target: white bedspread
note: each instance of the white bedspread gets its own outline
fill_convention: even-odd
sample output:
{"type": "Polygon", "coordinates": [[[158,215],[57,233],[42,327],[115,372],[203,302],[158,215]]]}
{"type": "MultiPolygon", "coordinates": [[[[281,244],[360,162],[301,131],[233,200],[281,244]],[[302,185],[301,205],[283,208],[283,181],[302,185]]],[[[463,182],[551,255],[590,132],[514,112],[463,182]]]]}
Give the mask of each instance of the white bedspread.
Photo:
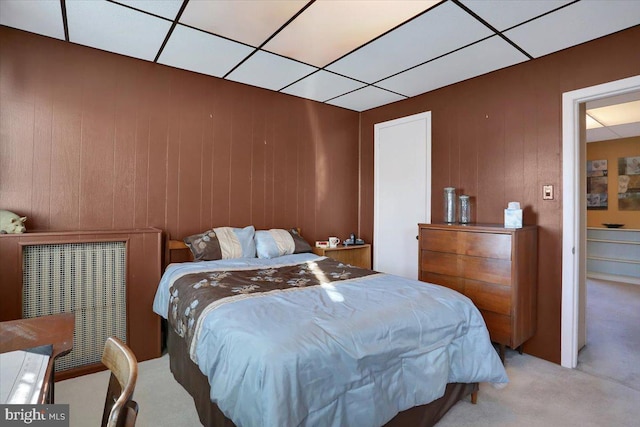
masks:
{"type": "MultiPolygon", "coordinates": [[[[198,365],[209,380],[212,400],[237,426],[381,426],[401,411],[430,402],[442,396],[447,382],[487,382],[504,383],[508,381],[504,368],[492,344],[480,313],[468,298],[447,288],[384,274],[379,274],[358,279],[307,288],[294,292],[274,292],[221,305],[206,317],[196,349],[198,365]]],[[[178,277],[213,267],[231,268],[252,265],[288,264],[318,259],[314,254],[298,254],[271,259],[244,259],[175,264],[168,267],[160,283],[154,303],[154,311],[166,318],[171,283],[178,277]]]]}

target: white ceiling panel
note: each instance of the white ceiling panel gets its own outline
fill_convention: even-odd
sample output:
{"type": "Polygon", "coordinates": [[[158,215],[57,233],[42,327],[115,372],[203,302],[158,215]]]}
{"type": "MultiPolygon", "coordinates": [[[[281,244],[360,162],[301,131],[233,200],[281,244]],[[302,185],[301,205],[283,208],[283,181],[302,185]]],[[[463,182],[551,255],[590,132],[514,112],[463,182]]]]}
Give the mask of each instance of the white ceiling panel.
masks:
{"type": "Polygon", "coordinates": [[[217,77],[222,77],[241,61],[251,53],[254,49],[245,45],[231,41],[181,25],[177,25],[158,60],[159,63],[217,77]]]}
{"type": "MultiPolygon", "coordinates": [[[[70,42],[137,58],[167,65],[360,111],[394,102],[405,96],[413,96],[524,61],[569,47],[640,24],[640,0],[256,0],[0,0],[0,25],[64,40],[66,31],[70,42]],[[513,44],[507,42],[494,32],[502,32],[513,44]],[[184,4],[184,9],[175,28],[174,23],[184,4]],[[66,21],[62,12],[66,4],[66,21]]],[[[599,100],[589,103],[589,109],[603,106],[599,100]]]]}
{"type": "Polygon", "coordinates": [[[592,142],[603,141],[608,140],[619,139],[623,136],[620,135],[612,129],[608,127],[600,127],[598,128],[588,129],[586,133],[586,143],[592,142]]]}
{"type": "Polygon", "coordinates": [[[354,52],[346,57],[327,67],[327,69],[371,83],[459,48],[493,34],[486,26],[473,18],[465,11],[452,3],[444,3],[425,14],[354,52]],[[456,25],[450,24],[456,21],[456,25]]]}
{"type": "Polygon", "coordinates": [[[535,58],[551,53],[636,25],[640,23],[640,0],[590,0],[577,2],[554,13],[550,14],[503,33],[535,58]]]}
{"type": "Polygon", "coordinates": [[[117,0],[118,3],[151,13],[171,20],[173,21],[176,17],[184,0],[117,0]]]}
{"type": "Polygon", "coordinates": [[[587,110],[588,115],[600,123],[606,126],[613,126],[635,122],[640,122],[640,101],[628,102],[591,109],[587,110]]]}
{"type": "Polygon", "coordinates": [[[364,86],[365,84],[322,70],[299,81],[283,90],[282,92],[322,102],[335,97],[364,86]]]}
{"type": "Polygon", "coordinates": [[[257,47],[263,43],[301,9],[305,6],[308,0],[290,0],[286,1],[278,0],[219,0],[215,1],[190,1],[180,19],[181,23],[257,47]]]}
{"type": "Polygon", "coordinates": [[[0,25],[3,25],[50,37],[64,40],[65,38],[61,6],[60,1],[49,1],[45,2],[39,1],[11,0],[2,0],[0,3],[0,25]]]}
{"type": "Polygon", "coordinates": [[[406,99],[406,97],[372,86],[368,86],[346,94],[326,102],[329,104],[357,111],[362,111],[401,100],[406,99]]]}
{"type": "Polygon", "coordinates": [[[264,46],[264,49],[287,57],[294,58],[315,66],[322,67],[425,10],[439,2],[432,0],[366,0],[354,1],[332,0],[318,0],[307,9],[264,46]]]}
{"type": "Polygon", "coordinates": [[[548,0],[542,1],[520,0],[461,0],[463,4],[499,31],[502,31],[553,10],[571,2],[575,0],[548,0]]]}
{"type": "Polygon", "coordinates": [[[262,51],[258,51],[227,76],[227,79],[277,91],[305,76],[317,70],[317,68],[298,62],[276,55],[262,51]]]}
{"type": "Polygon", "coordinates": [[[146,14],[108,2],[102,2],[75,0],[66,0],[66,6],[69,29],[69,37],[71,42],[145,60],[153,60],[162,44],[171,25],[169,21],[153,17],[146,14]]]}
{"type": "Polygon", "coordinates": [[[468,47],[385,80],[376,85],[409,96],[413,96],[455,83],[521,62],[527,59],[525,55],[518,51],[497,35],[488,39],[468,47]]]}

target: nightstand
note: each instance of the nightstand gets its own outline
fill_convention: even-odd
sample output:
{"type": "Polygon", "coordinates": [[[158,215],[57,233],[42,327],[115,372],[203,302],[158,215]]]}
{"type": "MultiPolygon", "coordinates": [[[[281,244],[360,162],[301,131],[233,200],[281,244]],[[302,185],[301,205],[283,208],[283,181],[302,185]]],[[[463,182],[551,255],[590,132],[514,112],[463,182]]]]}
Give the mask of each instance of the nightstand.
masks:
{"type": "Polygon", "coordinates": [[[324,256],[358,267],[369,269],[371,269],[371,244],[364,244],[362,245],[343,246],[341,245],[335,248],[321,248],[313,247],[313,253],[320,256],[324,256]]]}

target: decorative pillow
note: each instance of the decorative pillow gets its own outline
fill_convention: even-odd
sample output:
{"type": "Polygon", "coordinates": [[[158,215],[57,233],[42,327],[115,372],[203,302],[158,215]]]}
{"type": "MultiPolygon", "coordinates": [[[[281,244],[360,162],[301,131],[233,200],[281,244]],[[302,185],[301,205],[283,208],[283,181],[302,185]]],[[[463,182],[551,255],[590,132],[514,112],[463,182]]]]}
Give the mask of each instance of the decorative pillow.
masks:
{"type": "Polygon", "coordinates": [[[299,253],[305,253],[312,252],[311,246],[301,237],[295,229],[288,230],[280,229],[271,229],[269,230],[259,230],[255,232],[256,250],[258,258],[273,258],[285,255],[299,253]]]}
{"type": "Polygon", "coordinates": [[[256,249],[254,239],[255,229],[252,225],[242,228],[222,227],[214,228],[203,233],[190,236],[184,238],[184,242],[190,249],[193,254],[196,261],[217,260],[221,259],[244,258],[255,258],[256,254],[256,249]]]}

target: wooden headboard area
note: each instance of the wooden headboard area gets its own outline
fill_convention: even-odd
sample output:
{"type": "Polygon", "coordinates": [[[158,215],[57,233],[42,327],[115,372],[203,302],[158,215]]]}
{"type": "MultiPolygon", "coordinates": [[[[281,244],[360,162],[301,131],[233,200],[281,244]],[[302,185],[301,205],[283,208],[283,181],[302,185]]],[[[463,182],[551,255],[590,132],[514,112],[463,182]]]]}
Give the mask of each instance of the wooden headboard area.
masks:
{"type": "MultiPolygon", "coordinates": [[[[194,260],[192,252],[182,240],[172,240],[170,235],[167,232],[165,241],[164,262],[162,268],[163,273],[169,264],[179,262],[188,262],[194,260]]],[[[296,230],[301,237],[301,229],[296,227],[296,230]]]]}
{"type": "Polygon", "coordinates": [[[163,271],[169,264],[179,262],[184,262],[193,261],[193,254],[187,246],[182,240],[172,240],[170,236],[167,233],[165,244],[165,251],[164,258],[163,271]]]}

